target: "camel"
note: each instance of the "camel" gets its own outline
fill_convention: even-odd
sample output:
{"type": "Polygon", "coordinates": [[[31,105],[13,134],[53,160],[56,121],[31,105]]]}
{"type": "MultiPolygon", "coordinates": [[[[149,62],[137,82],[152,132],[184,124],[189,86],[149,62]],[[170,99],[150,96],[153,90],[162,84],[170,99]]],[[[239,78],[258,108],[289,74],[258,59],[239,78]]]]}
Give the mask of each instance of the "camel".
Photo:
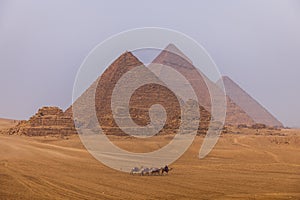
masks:
{"type": "Polygon", "coordinates": [[[160,175],[161,173],[161,168],[151,168],[151,170],[150,174],[153,175],[160,175]]]}
{"type": "Polygon", "coordinates": [[[131,169],[130,173],[131,175],[138,174],[142,175],[142,172],[144,168],[142,167],[138,168],[140,167],[135,167],[131,169]]]}
{"type": "Polygon", "coordinates": [[[174,168],[169,168],[166,164],[166,166],[161,168],[161,175],[164,175],[164,173],[168,174],[169,172],[170,171],[174,168]]]}
{"type": "Polygon", "coordinates": [[[144,168],[141,173],[142,176],[146,175],[150,175],[151,173],[151,169],[149,168],[144,168]]]}

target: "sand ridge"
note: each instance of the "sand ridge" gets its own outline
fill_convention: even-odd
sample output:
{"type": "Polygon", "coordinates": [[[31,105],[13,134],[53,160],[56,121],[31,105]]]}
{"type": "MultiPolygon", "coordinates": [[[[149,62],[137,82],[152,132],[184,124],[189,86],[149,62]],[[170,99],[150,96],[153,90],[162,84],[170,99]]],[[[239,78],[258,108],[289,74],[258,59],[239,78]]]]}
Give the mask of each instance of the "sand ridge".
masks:
{"type": "MultiPolygon", "coordinates": [[[[204,159],[198,159],[198,152],[204,136],[197,136],[195,141],[186,153],[172,165],[173,169],[168,176],[134,176],[113,170],[105,166],[93,158],[86,150],[81,143],[79,137],[75,135],[64,138],[51,136],[37,137],[16,136],[0,135],[0,199],[140,199],[278,199],[299,199],[300,173],[299,147],[300,141],[300,131],[282,130],[284,136],[270,135],[238,134],[234,133],[222,135],[214,150],[204,159]]],[[[159,143],[171,139],[167,136],[156,136],[157,144],[153,141],[136,145],[135,148],[142,148],[155,149],[159,143]]],[[[116,136],[109,138],[121,147],[133,146],[134,139],[116,136]]]]}

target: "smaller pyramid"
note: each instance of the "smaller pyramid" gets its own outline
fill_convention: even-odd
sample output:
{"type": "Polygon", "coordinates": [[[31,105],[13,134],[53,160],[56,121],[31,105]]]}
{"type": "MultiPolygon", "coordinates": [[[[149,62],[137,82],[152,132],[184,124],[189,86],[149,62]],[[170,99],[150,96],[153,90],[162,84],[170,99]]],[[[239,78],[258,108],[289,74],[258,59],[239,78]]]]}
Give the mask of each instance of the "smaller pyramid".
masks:
{"type": "Polygon", "coordinates": [[[35,136],[58,135],[65,136],[75,134],[77,134],[77,130],[76,132],[73,121],[70,117],[65,115],[61,109],[57,107],[43,107],[38,110],[39,111],[28,120],[20,121],[17,125],[13,127],[8,130],[8,134],[13,135],[20,135],[35,136]]]}
{"type": "Polygon", "coordinates": [[[234,102],[236,104],[240,107],[257,123],[265,124],[265,125],[273,127],[282,127],[283,125],[280,121],[275,118],[271,113],[260,104],[252,97],[237,84],[231,79],[227,76],[222,77],[226,93],[234,102]]]}

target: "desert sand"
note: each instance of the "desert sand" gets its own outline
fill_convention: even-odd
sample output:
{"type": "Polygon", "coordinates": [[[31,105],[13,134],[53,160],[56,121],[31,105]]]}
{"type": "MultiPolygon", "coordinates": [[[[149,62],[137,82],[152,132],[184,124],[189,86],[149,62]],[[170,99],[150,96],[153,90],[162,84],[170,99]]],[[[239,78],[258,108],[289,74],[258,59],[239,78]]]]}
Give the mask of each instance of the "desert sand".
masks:
{"type": "MultiPolygon", "coordinates": [[[[198,152],[204,136],[197,136],[194,142],[188,150],[181,158],[171,165],[173,169],[167,176],[140,176],[116,171],[105,166],[90,155],[85,149],[77,135],[62,138],[53,136],[34,137],[9,135],[0,135],[0,199],[271,199],[300,199],[300,130],[258,130],[243,129],[239,130],[233,130],[223,135],[211,153],[203,159],[198,159],[198,152]]],[[[156,136],[157,141],[136,144],[135,138],[117,136],[109,138],[120,147],[132,148],[133,151],[139,151],[143,148],[154,149],[169,140],[170,136],[156,136]]]]}
{"type": "Polygon", "coordinates": [[[11,128],[11,127],[15,126],[18,122],[17,120],[7,119],[0,118],[0,130],[11,128]]]}

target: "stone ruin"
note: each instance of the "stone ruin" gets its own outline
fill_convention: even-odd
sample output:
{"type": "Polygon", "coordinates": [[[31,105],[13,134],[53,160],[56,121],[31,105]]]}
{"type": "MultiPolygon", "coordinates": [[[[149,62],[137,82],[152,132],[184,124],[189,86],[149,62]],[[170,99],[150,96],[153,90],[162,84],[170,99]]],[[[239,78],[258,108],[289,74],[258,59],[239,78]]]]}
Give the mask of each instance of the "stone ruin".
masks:
{"type": "Polygon", "coordinates": [[[67,117],[60,108],[56,107],[44,107],[39,109],[37,113],[28,120],[26,122],[25,120],[21,121],[14,127],[8,130],[8,134],[34,136],[58,135],[67,136],[67,135],[76,134],[76,130],[74,126],[73,120],[68,115],[67,117]]]}

